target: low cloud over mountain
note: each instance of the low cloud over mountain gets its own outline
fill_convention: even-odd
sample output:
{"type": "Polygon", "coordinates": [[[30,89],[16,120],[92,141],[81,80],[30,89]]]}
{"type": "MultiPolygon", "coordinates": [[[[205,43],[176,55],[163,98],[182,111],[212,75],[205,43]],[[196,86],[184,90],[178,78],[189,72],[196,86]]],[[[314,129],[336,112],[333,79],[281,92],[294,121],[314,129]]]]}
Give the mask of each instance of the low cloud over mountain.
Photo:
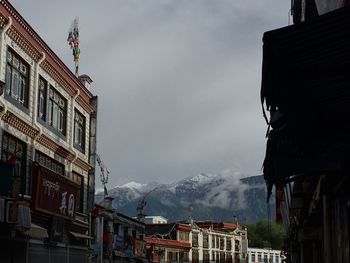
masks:
{"type": "MultiPolygon", "coordinates": [[[[194,220],[233,220],[235,215],[241,223],[251,223],[268,217],[267,212],[265,182],[261,176],[255,176],[243,178],[240,173],[230,171],[226,171],[216,175],[202,173],[169,185],[154,182],[147,184],[140,184],[135,182],[131,182],[114,188],[109,191],[109,195],[114,197],[113,206],[116,210],[129,216],[135,216],[138,202],[144,198],[147,203],[145,210],[146,215],[160,215],[167,218],[171,221],[182,220],[188,219],[190,207],[192,208],[192,216],[194,220]]],[[[103,198],[103,194],[96,194],[96,202],[100,202],[103,198]]],[[[274,207],[274,202],[270,204],[274,207]]]]}

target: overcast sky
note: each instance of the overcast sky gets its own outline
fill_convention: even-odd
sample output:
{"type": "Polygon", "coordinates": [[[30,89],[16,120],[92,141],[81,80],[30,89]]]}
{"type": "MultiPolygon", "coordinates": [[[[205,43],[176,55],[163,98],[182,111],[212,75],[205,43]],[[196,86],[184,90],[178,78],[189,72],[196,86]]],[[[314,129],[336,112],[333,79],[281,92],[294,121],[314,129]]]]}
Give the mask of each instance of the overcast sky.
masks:
{"type": "Polygon", "coordinates": [[[50,1],[45,0],[15,0],[10,1],[35,30],[72,70],[74,65],[70,49],[66,41],[68,30],[75,17],[79,16],[81,49],[80,72],[90,75],[93,80],[93,92],[99,96],[98,129],[98,151],[111,172],[108,188],[131,181],[144,182],[155,181],[169,183],[201,172],[216,173],[229,169],[248,175],[260,174],[264,155],[266,126],[263,120],[259,98],[262,55],[262,36],[265,31],[288,25],[288,12],[291,1],[285,0],[106,0],[99,1],[71,0],[50,1]]]}

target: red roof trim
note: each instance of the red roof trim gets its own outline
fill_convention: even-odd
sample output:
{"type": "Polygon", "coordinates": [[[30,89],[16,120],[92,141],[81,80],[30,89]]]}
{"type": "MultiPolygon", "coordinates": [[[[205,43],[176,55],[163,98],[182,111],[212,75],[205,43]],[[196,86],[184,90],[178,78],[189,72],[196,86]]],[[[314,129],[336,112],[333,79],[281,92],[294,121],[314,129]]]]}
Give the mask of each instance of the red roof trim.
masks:
{"type": "Polygon", "coordinates": [[[184,224],[177,224],[176,227],[177,230],[187,232],[191,232],[192,229],[190,225],[184,224]]]}
{"type": "Polygon", "coordinates": [[[178,247],[191,249],[191,245],[189,242],[185,242],[181,241],[164,239],[148,237],[145,237],[144,240],[145,240],[147,244],[154,245],[156,245],[168,247],[178,247]]]}
{"type": "Polygon", "coordinates": [[[237,225],[233,223],[219,222],[204,221],[202,222],[195,222],[196,225],[201,228],[208,228],[208,229],[212,227],[214,229],[224,229],[233,230],[237,228],[237,225]]]}

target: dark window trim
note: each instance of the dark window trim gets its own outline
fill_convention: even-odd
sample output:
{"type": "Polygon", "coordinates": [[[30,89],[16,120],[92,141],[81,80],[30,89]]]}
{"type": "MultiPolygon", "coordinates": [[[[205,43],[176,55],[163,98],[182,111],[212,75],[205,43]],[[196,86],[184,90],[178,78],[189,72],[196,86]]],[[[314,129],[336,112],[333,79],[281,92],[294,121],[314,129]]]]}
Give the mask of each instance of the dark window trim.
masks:
{"type": "Polygon", "coordinates": [[[86,118],[79,110],[75,108],[74,110],[74,114],[73,118],[74,118],[73,132],[72,136],[73,142],[74,149],[75,148],[84,154],[85,154],[86,144],[86,118]],[[82,116],[82,117],[84,121],[83,121],[82,142],[82,147],[79,145],[75,143],[75,128],[76,122],[75,117],[77,113],[82,116]]]}
{"type": "Polygon", "coordinates": [[[46,117],[46,121],[52,128],[56,130],[60,133],[65,136],[67,135],[67,129],[68,105],[68,101],[61,93],[57,91],[57,89],[50,84],[49,84],[47,88],[47,108],[46,117]],[[51,89],[53,90],[54,94],[56,93],[61,99],[65,101],[65,109],[63,109],[64,116],[64,120],[65,120],[63,124],[64,126],[64,128],[62,132],[55,128],[48,122],[50,118],[48,115],[48,113],[50,105],[50,101],[52,100],[54,104],[58,105],[58,108],[62,109],[60,105],[56,102],[50,98],[50,93],[51,89]]]}
{"type": "Polygon", "coordinates": [[[47,129],[54,133],[56,135],[65,141],[67,141],[67,137],[60,132],[49,124],[49,123],[46,122],[39,117],[37,115],[37,119],[38,123],[39,123],[47,129]]]}
{"type": "Polygon", "coordinates": [[[38,102],[36,106],[38,109],[36,118],[37,122],[60,138],[65,141],[67,141],[67,123],[68,113],[67,115],[68,107],[68,103],[67,99],[50,84],[43,76],[39,75],[39,81],[38,81],[36,89],[37,89],[38,102]],[[59,130],[49,124],[51,123],[48,122],[49,116],[48,118],[49,102],[49,96],[50,88],[52,88],[61,98],[65,100],[66,107],[65,112],[65,134],[59,131],[59,130]],[[39,103],[40,89],[39,91],[40,80],[42,80],[45,84],[45,97],[44,99],[45,101],[44,110],[45,108],[44,119],[39,116],[39,103]]]}
{"type": "Polygon", "coordinates": [[[36,149],[35,150],[34,157],[34,161],[36,161],[39,165],[44,167],[49,170],[61,176],[62,176],[66,177],[65,164],[61,163],[53,158],[40,151],[36,149]],[[57,165],[61,166],[62,170],[62,174],[61,174],[54,170],[50,167],[48,167],[45,163],[45,165],[41,163],[42,162],[36,160],[37,153],[40,157],[41,154],[44,158],[51,160],[50,161],[55,163],[57,167],[57,165]]]}
{"type": "Polygon", "coordinates": [[[35,87],[38,89],[37,96],[38,96],[37,101],[37,115],[36,117],[44,121],[45,122],[47,121],[48,99],[48,81],[40,75],[39,76],[38,87],[35,87]],[[40,117],[40,93],[41,95],[40,86],[40,82],[43,81],[44,85],[44,112],[42,117],[40,117]]]}
{"type": "Polygon", "coordinates": [[[84,214],[85,211],[84,206],[84,200],[85,202],[84,193],[85,195],[84,187],[85,185],[84,176],[78,173],[73,171],[74,176],[76,176],[80,178],[80,182],[79,187],[80,185],[79,192],[79,201],[78,199],[79,205],[79,210],[76,210],[79,212],[84,214]]]}
{"type": "Polygon", "coordinates": [[[13,105],[20,110],[28,115],[30,115],[30,113],[29,109],[25,107],[25,106],[9,95],[8,95],[6,91],[4,93],[4,98],[13,105]]]}
{"type": "MultiPolygon", "coordinates": [[[[16,159],[19,159],[21,163],[21,168],[22,170],[20,175],[16,175],[21,178],[20,179],[20,190],[21,194],[26,194],[28,193],[28,189],[30,182],[27,182],[28,159],[27,150],[28,146],[26,142],[15,136],[5,131],[4,130],[1,137],[2,141],[0,150],[1,156],[0,154],[0,159],[1,161],[4,153],[16,156],[16,159]],[[9,151],[9,149],[4,149],[4,139],[5,135],[8,139],[12,139],[16,144],[22,144],[22,156],[20,157],[17,155],[9,151]]],[[[8,160],[2,160],[5,161],[5,162],[8,160]]]]}
{"type": "Polygon", "coordinates": [[[5,64],[5,77],[4,96],[6,100],[7,100],[24,112],[29,115],[30,97],[30,86],[31,72],[31,68],[30,64],[17,53],[14,49],[9,46],[7,46],[5,58],[6,59],[5,64]],[[9,82],[7,78],[7,72],[9,64],[8,57],[8,53],[11,52],[13,56],[14,54],[18,60],[27,66],[28,71],[26,75],[27,79],[27,87],[26,102],[26,106],[24,105],[7,93],[7,86],[9,82]]]}

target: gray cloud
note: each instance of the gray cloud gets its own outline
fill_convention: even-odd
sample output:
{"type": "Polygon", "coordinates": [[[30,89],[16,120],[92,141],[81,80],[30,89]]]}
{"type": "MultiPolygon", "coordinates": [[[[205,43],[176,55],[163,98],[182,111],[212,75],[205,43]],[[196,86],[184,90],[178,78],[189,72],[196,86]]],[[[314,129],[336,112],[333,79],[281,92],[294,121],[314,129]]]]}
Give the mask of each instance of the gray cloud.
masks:
{"type": "Polygon", "coordinates": [[[72,68],[73,63],[66,39],[68,28],[75,16],[79,16],[81,29],[81,72],[91,75],[94,81],[93,91],[99,95],[99,136],[98,149],[111,172],[110,186],[131,181],[147,182],[151,181],[170,182],[201,172],[215,173],[228,168],[238,169],[244,174],[258,174],[261,166],[264,150],[264,139],[265,125],[263,121],[259,101],[259,93],[261,73],[261,39],[264,31],[288,24],[288,1],[268,0],[263,1],[205,0],[151,0],[59,1],[26,1],[12,0],[13,4],[56,53],[72,68]]]}

